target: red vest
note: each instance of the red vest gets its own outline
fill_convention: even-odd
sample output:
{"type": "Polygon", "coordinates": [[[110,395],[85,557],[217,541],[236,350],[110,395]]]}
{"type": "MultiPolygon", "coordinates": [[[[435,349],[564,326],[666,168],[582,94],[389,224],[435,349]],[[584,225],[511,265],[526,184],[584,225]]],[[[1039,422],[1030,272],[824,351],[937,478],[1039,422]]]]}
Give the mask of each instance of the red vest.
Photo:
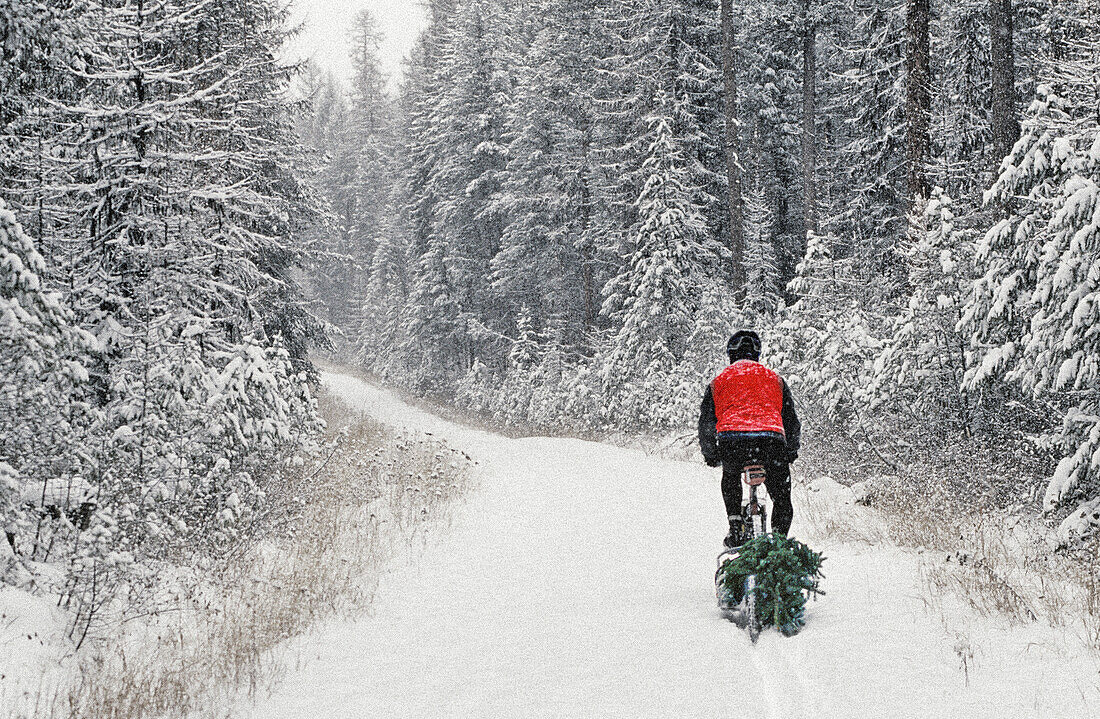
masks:
{"type": "Polygon", "coordinates": [[[782,415],[783,397],[783,382],[776,373],[759,363],[749,360],[739,360],[725,369],[711,384],[716,413],[718,432],[775,432],[785,437],[782,415]]]}

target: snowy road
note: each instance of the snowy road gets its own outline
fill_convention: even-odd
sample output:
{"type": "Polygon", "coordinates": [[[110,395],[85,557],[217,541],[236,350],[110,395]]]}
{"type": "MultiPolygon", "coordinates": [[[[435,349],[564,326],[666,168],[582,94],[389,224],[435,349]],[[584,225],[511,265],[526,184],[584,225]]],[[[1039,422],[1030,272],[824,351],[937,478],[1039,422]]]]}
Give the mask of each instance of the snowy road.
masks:
{"type": "Polygon", "coordinates": [[[931,611],[921,597],[917,555],[905,551],[820,541],[797,519],[792,532],[826,554],[824,598],[810,605],[807,629],[792,639],[768,631],[753,648],[744,633],[718,616],[713,597],[714,560],[724,526],[716,470],[596,443],[556,439],[514,440],[455,426],[401,403],[391,395],[350,377],[329,373],[324,382],[349,402],[386,422],[431,431],[476,458],[483,468],[479,486],[458,513],[453,530],[413,565],[396,567],[383,582],[372,614],[355,622],[330,625],[295,645],[303,665],[251,711],[256,719],[330,719],[374,717],[700,717],[717,718],[860,717],[1089,717],[1100,704],[1095,661],[1067,653],[1058,634],[1042,627],[1012,628],[999,621],[978,618],[948,601],[931,611]]]}

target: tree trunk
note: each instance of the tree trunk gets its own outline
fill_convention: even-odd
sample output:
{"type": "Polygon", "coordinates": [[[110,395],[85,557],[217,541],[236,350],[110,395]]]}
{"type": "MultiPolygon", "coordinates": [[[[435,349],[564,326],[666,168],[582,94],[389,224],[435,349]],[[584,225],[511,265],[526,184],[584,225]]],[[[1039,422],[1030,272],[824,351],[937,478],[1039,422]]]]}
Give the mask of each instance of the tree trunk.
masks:
{"type": "MultiPolygon", "coordinates": [[[[585,333],[595,329],[598,310],[597,289],[595,285],[594,268],[596,259],[593,244],[587,239],[591,223],[591,214],[592,200],[588,177],[582,169],[578,174],[578,179],[581,189],[581,236],[586,238],[581,249],[581,257],[583,308],[583,321],[585,333]]],[[[590,125],[585,121],[583,133],[583,168],[589,167],[591,150],[590,125]]]]}
{"type": "Polygon", "coordinates": [[[990,0],[989,15],[991,42],[991,81],[992,111],[991,126],[996,164],[1008,155],[1019,136],[1019,125],[1016,112],[1014,38],[1012,0],[990,0]]]}
{"type": "Polygon", "coordinates": [[[738,90],[736,74],[735,34],[733,24],[732,0],[721,0],[721,21],[723,52],[724,100],[726,160],[729,189],[728,200],[730,247],[732,255],[732,280],[736,293],[742,293],[744,283],[743,257],[744,253],[744,225],[741,170],[739,162],[740,146],[737,111],[738,105],[738,90]]]}
{"type": "Polygon", "coordinates": [[[818,230],[817,217],[816,177],[817,150],[816,145],[816,25],[811,15],[811,0],[803,0],[803,94],[802,149],[803,198],[804,235],[818,230]]]}
{"type": "Polygon", "coordinates": [[[905,109],[907,124],[906,146],[909,207],[911,211],[917,204],[920,198],[927,198],[929,194],[927,168],[930,152],[930,110],[931,106],[930,85],[929,0],[907,0],[906,9],[906,105],[905,109]]]}

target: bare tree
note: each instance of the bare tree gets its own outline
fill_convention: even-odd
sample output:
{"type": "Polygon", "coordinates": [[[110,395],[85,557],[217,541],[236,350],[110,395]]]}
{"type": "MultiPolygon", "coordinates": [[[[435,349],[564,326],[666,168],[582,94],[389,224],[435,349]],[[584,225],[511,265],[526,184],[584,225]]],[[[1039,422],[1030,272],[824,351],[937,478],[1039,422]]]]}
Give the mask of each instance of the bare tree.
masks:
{"type": "Polygon", "coordinates": [[[817,232],[816,166],[817,162],[816,125],[817,94],[816,89],[816,23],[812,13],[812,0],[802,0],[803,90],[802,149],[803,199],[804,233],[817,232]]]}
{"type": "Polygon", "coordinates": [[[997,161],[1008,155],[1019,136],[1019,124],[1016,112],[1014,34],[1013,9],[1012,0],[990,0],[989,15],[991,42],[991,57],[992,133],[997,161]]]}
{"type": "Polygon", "coordinates": [[[906,142],[908,193],[911,208],[919,198],[927,198],[929,194],[927,167],[930,150],[930,111],[931,105],[930,82],[930,51],[929,28],[930,13],[929,0],[906,0],[906,103],[905,110],[907,125],[906,142]]]}
{"type": "Polygon", "coordinates": [[[726,161],[729,189],[728,193],[730,248],[732,255],[732,282],[739,293],[744,285],[743,259],[744,253],[744,217],[740,160],[740,146],[738,114],[738,87],[736,75],[736,55],[732,0],[721,0],[721,27],[722,31],[726,161]]]}

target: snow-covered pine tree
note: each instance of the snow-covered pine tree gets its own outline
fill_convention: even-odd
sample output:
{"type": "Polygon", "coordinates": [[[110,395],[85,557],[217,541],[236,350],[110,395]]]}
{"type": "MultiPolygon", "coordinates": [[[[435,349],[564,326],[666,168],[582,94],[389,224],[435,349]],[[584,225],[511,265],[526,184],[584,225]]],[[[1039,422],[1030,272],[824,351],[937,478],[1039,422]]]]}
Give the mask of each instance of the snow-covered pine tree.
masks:
{"type": "Polygon", "coordinates": [[[850,270],[845,262],[834,258],[832,237],[808,233],[806,254],[787,290],[798,299],[785,314],[775,334],[773,360],[804,404],[808,415],[841,431],[851,432],[862,425],[862,410],[869,405],[873,360],[882,347],[855,297],[856,293],[843,283],[850,282],[850,270]]]}
{"type": "Polygon", "coordinates": [[[983,0],[966,0],[947,4],[935,19],[933,34],[933,103],[932,126],[935,147],[930,173],[955,206],[954,214],[965,221],[967,215],[980,209],[980,194],[988,185],[999,158],[992,158],[991,82],[988,20],[990,3],[983,0]]]}
{"type": "Polygon", "coordinates": [[[412,386],[422,389],[439,390],[442,383],[460,377],[457,365],[461,366],[463,356],[468,356],[467,329],[460,316],[460,311],[447,269],[449,255],[445,240],[436,234],[429,238],[426,250],[417,260],[413,284],[409,297],[409,331],[407,342],[411,345],[409,349],[408,380],[412,386]]]}
{"type": "Polygon", "coordinates": [[[509,353],[509,361],[512,369],[521,372],[529,372],[539,364],[539,347],[538,336],[532,324],[532,318],[529,310],[526,306],[522,306],[517,317],[516,328],[517,336],[509,353]]]}
{"type": "Polygon", "coordinates": [[[677,104],[677,132],[688,156],[694,203],[707,222],[707,234],[712,237],[721,237],[729,233],[728,205],[725,199],[728,191],[724,129],[720,26],[716,21],[715,3],[711,0],[683,0],[681,9],[670,16],[672,31],[669,41],[676,65],[681,99],[677,104]]]}
{"type": "Polygon", "coordinates": [[[743,276],[747,279],[743,297],[744,311],[760,320],[771,318],[778,308],[780,300],[779,271],[772,231],[773,222],[763,187],[758,184],[745,196],[745,247],[743,276]]]}
{"type": "MultiPolygon", "coordinates": [[[[373,368],[379,375],[399,383],[402,364],[399,349],[407,344],[409,288],[411,284],[408,262],[409,250],[404,228],[397,222],[388,224],[386,233],[378,238],[378,245],[371,260],[368,282],[362,300],[362,321],[359,332],[357,356],[359,362],[373,368]]],[[[391,189],[388,193],[393,198],[390,207],[396,209],[396,192],[391,189]]]]}
{"type": "Polygon", "coordinates": [[[515,339],[511,340],[511,347],[508,354],[508,369],[499,387],[491,390],[493,396],[490,401],[496,419],[509,426],[530,422],[532,413],[532,402],[537,380],[536,372],[540,362],[540,338],[533,325],[531,313],[526,306],[521,306],[517,315],[515,331],[515,339]]]}
{"type": "Polygon", "coordinates": [[[299,269],[317,256],[309,230],[320,218],[322,201],[309,176],[305,150],[293,128],[301,107],[290,95],[290,84],[298,68],[281,61],[283,45],[294,31],[289,24],[290,10],[277,0],[221,0],[208,9],[213,18],[200,23],[194,44],[209,54],[184,55],[177,63],[206,62],[220,57],[222,66],[210,72],[210,80],[230,84],[233,90],[216,109],[207,108],[232,138],[232,143],[216,131],[202,134],[206,145],[236,157],[212,185],[216,188],[240,188],[237,195],[226,193],[224,202],[212,204],[213,213],[224,212],[224,218],[209,220],[228,241],[242,238],[240,252],[252,260],[256,275],[240,279],[255,295],[247,312],[255,320],[257,340],[276,354],[286,350],[292,364],[292,377],[300,373],[316,379],[308,354],[315,347],[328,347],[329,339],[298,284],[299,269]]]}
{"type": "Polygon", "coordinates": [[[952,438],[968,434],[972,402],[962,387],[966,365],[967,338],[956,329],[961,319],[961,308],[972,282],[969,265],[973,252],[972,234],[958,226],[952,210],[952,200],[941,188],[935,187],[930,199],[922,203],[919,214],[910,219],[910,237],[901,250],[909,268],[909,285],[913,289],[906,308],[894,321],[892,331],[875,363],[872,410],[887,404],[893,416],[906,417],[907,425],[924,436],[934,434],[952,438]]]}
{"type": "Polygon", "coordinates": [[[439,100],[441,81],[439,74],[444,48],[445,27],[452,5],[448,0],[434,0],[428,6],[430,22],[410,54],[400,101],[401,135],[400,152],[405,159],[399,179],[402,216],[406,223],[407,241],[405,265],[408,269],[407,295],[402,310],[406,329],[400,345],[382,348],[380,355],[361,350],[362,361],[369,367],[375,368],[381,363],[388,367],[401,368],[393,375],[398,381],[410,386],[431,380],[432,364],[438,364],[446,337],[422,337],[421,332],[433,325],[449,336],[450,326],[442,327],[447,318],[436,324],[433,316],[453,307],[431,304],[440,289],[445,287],[446,273],[442,261],[446,249],[436,241],[435,227],[438,198],[433,192],[429,182],[443,151],[435,108],[439,100]],[[421,271],[426,262],[435,274],[433,282],[426,284],[427,279],[421,271]],[[429,252],[437,254],[438,263],[428,259],[429,252]]]}
{"type": "Polygon", "coordinates": [[[407,345],[407,315],[405,306],[409,290],[409,278],[407,233],[398,209],[401,205],[398,142],[398,111],[388,93],[379,55],[380,34],[372,15],[364,10],[357,17],[351,48],[355,74],[351,88],[351,114],[348,142],[356,159],[357,167],[350,204],[356,208],[348,228],[346,251],[356,263],[341,291],[349,311],[348,322],[354,321],[353,336],[358,357],[384,376],[393,377],[401,365],[396,349],[407,345]]]}
{"type": "Polygon", "coordinates": [[[698,410],[700,396],[705,382],[716,375],[727,365],[726,342],[734,331],[747,328],[767,329],[768,325],[761,316],[746,308],[721,278],[710,277],[703,280],[701,287],[697,288],[698,296],[692,329],[687,339],[684,358],[675,376],[670,401],[676,404],[673,409],[674,416],[691,419],[698,410]]]}
{"type": "Polygon", "coordinates": [[[308,148],[313,151],[316,165],[313,181],[326,202],[328,211],[320,218],[313,229],[320,252],[316,266],[311,273],[313,295],[320,301],[325,317],[333,326],[346,333],[357,313],[352,306],[356,299],[349,286],[358,275],[359,267],[351,255],[351,233],[358,219],[358,182],[360,153],[344,88],[330,72],[307,80],[313,87],[302,87],[303,101],[307,107],[300,115],[298,123],[299,134],[308,148]]]}
{"type": "Polygon", "coordinates": [[[895,297],[904,277],[904,267],[895,254],[896,243],[904,237],[906,205],[904,161],[904,5],[900,2],[881,3],[853,0],[851,30],[840,36],[838,79],[843,85],[833,88],[830,103],[822,112],[838,119],[832,123],[837,149],[827,154],[832,191],[837,195],[831,216],[823,216],[823,230],[844,242],[837,257],[851,256],[861,290],[857,297],[864,308],[880,308],[885,301],[895,297]]]}
{"type": "Polygon", "coordinates": [[[38,236],[48,220],[45,207],[36,205],[31,187],[41,187],[43,163],[54,146],[53,137],[56,131],[48,120],[52,115],[49,103],[66,100],[79,95],[80,80],[73,71],[82,68],[89,39],[86,32],[88,3],[80,1],[59,3],[7,1],[0,5],[0,114],[0,176],[6,180],[0,184],[0,198],[6,199],[11,209],[17,212],[39,208],[29,227],[38,236]]]}
{"type": "Polygon", "coordinates": [[[425,94],[413,98],[410,117],[413,169],[410,185],[414,262],[426,261],[434,268],[429,275],[416,275],[409,299],[412,321],[405,350],[422,381],[426,371],[446,386],[467,373],[479,356],[488,366],[500,368],[507,317],[492,294],[490,261],[499,250],[504,218],[499,201],[501,173],[506,164],[505,109],[510,103],[511,83],[500,47],[507,36],[506,15],[499,0],[469,0],[450,7],[440,3],[432,4],[432,20],[422,40],[422,64],[410,77],[409,92],[425,94]],[[431,300],[445,284],[451,301],[445,306],[431,300]],[[429,326],[437,330],[431,335],[421,334],[429,326]]]}
{"type": "Polygon", "coordinates": [[[543,332],[539,364],[535,370],[529,422],[536,426],[557,428],[568,427],[572,419],[566,411],[568,380],[576,371],[576,363],[570,361],[569,356],[563,342],[564,333],[562,320],[551,316],[547,329],[543,332]]]}
{"type": "Polygon", "coordinates": [[[475,355],[492,366],[503,346],[491,338],[507,328],[507,319],[493,301],[490,260],[499,252],[504,219],[499,201],[501,175],[507,161],[505,110],[510,103],[511,81],[501,48],[509,34],[501,0],[467,0],[457,6],[446,35],[446,47],[440,72],[444,82],[437,109],[440,115],[439,138],[444,148],[429,183],[431,193],[438,197],[436,232],[446,239],[452,289],[460,308],[461,328],[455,328],[465,348],[450,360],[461,374],[469,368],[475,355]],[[480,325],[492,331],[475,343],[464,335],[467,331],[480,325]]]}
{"type": "Polygon", "coordinates": [[[616,92],[599,105],[602,124],[615,128],[603,153],[612,189],[608,218],[618,217],[629,233],[622,235],[609,228],[604,245],[617,251],[623,264],[606,286],[602,312],[611,324],[614,338],[597,364],[609,399],[617,403],[607,414],[618,422],[668,426],[682,419],[680,402],[657,412],[653,400],[662,392],[678,392],[688,340],[694,326],[699,292],[710,276],[724,274],[719,262],[726,254],[706,229],[725,213],[723,174],[698,159],[710,144],[721,147],[722,119],[701,107],[700,87],[715,92],[721,76],[707,51],[716,36],[692,35],[689,29],[700,8],[693,3],[613,3],[618,11],[609,13],[605,22],[613,50],[604,60],[608,74],[621,80],[616,92]]]}
{"type": "Polygon", "coordinates": [[[539,318],[561,317],[564,343],[580,348],[586,343],[586,334],[596,323],[602,279],[594,223],[598,163],[593,151],[596,112],[589,74],[584,70],[592,55],[601,51],[596,41],[602,24],[590,20],[580,0],[546,0],[533,16],[526,6],[512,24],[522,25],[531,37],[529,44],[516,42],[510,59],[516,66],[515,93],[507,117],[510,142],[499,202],[507,215],[499,251],[492,260],[494,292],[512,307],[528,304],[539,318]]]}
{"type": "Polygon", "coordinates": [[[394,171],[395,129],[394,109],[386,88],[387,78],[381,67],[379,52],[382,35],[372,14],[362,9],[356,17],[352,32],[351,55],[355,72],[350,87],[349,143],[357,159],[351,204],[355,208],[349,219],[346,253],[353,258],[342,292],[349,330],[354,328],[361,343],[379,335],[388,318],[388,307],[364,303],[366,292],[372,281],[373,259],[384,239],[392,241],[397,230],[392,188],[394,171]]]}
{"type": "Polygon", "coordinates": [[[669,396],[678,364],[683,359],[698,299],[695,283],[706,276],[706,266],[717,258],[704,239],[705,222],[693,203],[684,156],[672,131],[672,98],[661,88],[657,96],[657,112],[649,118],[649,151],[641,169],[647,176],[637,202],[639,220],[633,237],[628,269],[608,286],[609,306],[620,306],[619,328],[611,344],[608,364],[604,369],[608,392],[609,412],[623,421],[649,427],[670,427],[684,419],[667,413],[661,401],[669,396]]]}
{"type": "Polygon", "coordinates": [[[804,236],[800,190],[798,183],[800,171],[798,124],[800,87],[796,67],[799,63],[793,3],[788,0],[769,0],[745,12],[741,30],[745,79],[742,84],[745,96],[742,115],[744,145],[747,151],[742,161],[746,174],[743,187],[763,190],[764,210],[771,219],[767,238],[772,244],[784,283],[790,279],[803,254],[804,236]]]}
{"type": "Polygon", "coordinates": [[[1060,30],[1046,68],[1046,77],[1025,117],[1022,134],[986,198],[1008,209],[1008,216],[992,227],[978,247],[977,262],[982,275],[965,310],[964,327],[971,332],[976,361],[967,378],[971,387],[1002,374],[1035,397],[1068,408],[1060,432],[1065,453],[1048,485],[1044,501],[1046,510],[1064,518],[1059,531],[1063,542],[1093,534],[1100,525],[1100,473],[1097,469],[1100,452],[1100,406],[1095,398],[1100,387],[1100,345],[1097,341],[1097,279],[1100,275],[1100,256],[1095,249],[1100,238],[1100,129],[1095,93],[1100,64],[1100,11],[1087,2],[1065,3],[1051,20],[1060,30]]]}
{"type": "MultiPolygon", "coordinates": [[[[71,325],[71,315],[58,295],[47,290],[44,279],[47,264],[12,213],[0,199],[0,527],[6,535],[0,539],[23,555],[40,561],[48,559],[45,547],[58,539],[57,532],[71,529],[83,503],[87,513],[95,498],[90,492],[88,466],[80,460],[79,446],[92,417],[80,396],[88,377],[83,362],[94,349],[94,342],[71,325]]],[[[0,581],[20,578],[5,562],[0,562],[0,581]]],[[[73,537],[65,535],[58,545],[68,545],[73,537]]]]}

